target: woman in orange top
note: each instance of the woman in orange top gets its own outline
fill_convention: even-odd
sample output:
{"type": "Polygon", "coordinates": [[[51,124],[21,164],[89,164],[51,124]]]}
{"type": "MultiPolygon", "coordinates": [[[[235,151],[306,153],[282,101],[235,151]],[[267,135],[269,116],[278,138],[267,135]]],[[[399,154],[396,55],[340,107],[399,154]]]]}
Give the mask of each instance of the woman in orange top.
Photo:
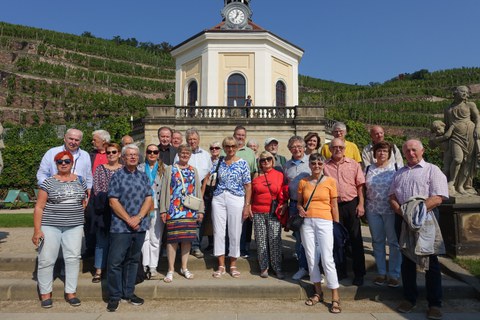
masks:
{"type": "Polygon", "coordinates": [[[323,294],[321,286],[321,276],[319,268],[319,257],[316,253],[316,244],[318,244],[322,263],[327,283],[327,288],[331,289],[332,293],[332,303],[329,309],[331,313],[341,313],[340,300],[338,290],[339,285],[333,255],[333,247],[334,243],[333,232],[333,222],[339,222],[339,217],[337,199],[337,188],[335,179],[323,175],[323,169],[325,161],[324,157],[318,153],[310,154],[309,160],[309,164],[312,174],[310,177],[302,179],[299,184],[298,191],[298,202],[297,207],[299,211],[299,215],[305,218],[300,230],[302,241],[304,247],[309,269],[310,278],[314,285],[316,293],[305,302],[307,305],[311,306],[323,301],[323,294]]]}

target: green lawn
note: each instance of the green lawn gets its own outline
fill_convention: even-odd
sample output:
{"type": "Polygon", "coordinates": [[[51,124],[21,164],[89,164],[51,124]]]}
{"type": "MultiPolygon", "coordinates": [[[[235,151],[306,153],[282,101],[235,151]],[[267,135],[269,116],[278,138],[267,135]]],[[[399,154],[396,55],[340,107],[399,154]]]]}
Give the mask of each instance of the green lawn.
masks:
{"type": "Polygon", "coordinates": [[[6,228],[21,227],[33,227],[33,214],[29,213],[22,213],[18,214],[0,214],[0,227],[6,228]]]}
{"type": "Polygon", "coordinates": [[[473,275],[477,278],[480,279],[480,259],[469,259],[457,258],[453,260],[455,261],[454,262],[458,264],[465,269],[466,269],[473,275]]]}

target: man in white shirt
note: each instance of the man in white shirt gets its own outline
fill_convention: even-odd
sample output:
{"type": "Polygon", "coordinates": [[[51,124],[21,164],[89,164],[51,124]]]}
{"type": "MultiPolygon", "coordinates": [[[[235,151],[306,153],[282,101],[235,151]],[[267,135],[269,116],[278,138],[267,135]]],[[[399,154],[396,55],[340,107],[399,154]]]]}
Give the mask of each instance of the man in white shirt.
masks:
{"type": "MultiPolygon", "coordinates": [[[[377,143],[384,141],[384,130],[381,126],[375,125],[370,129],[370,135],[372,142],[363,148],[361,156],[362,158],[363,164],[365,168],[369,165],[376,162],[373,152],[373,146],[377,143]]],[[[396,168],[399,169],[403,167],[404,165],[403,161],[402,154],[396,145],[393,145],[392,154],[389,159],[390,164],[397,164],[396,168]]]]}
{"type": "Polygon", "coordinates": [[[86,182],[88,189],[88,193],[91,190],[93,182],[91,163],[90,155],[85,151],[80,149],[80,145],[83,137],[83,132],[77,129],[69,128],[64,135],[64,145],[49,149],[42,158],[37,174],[37,184],[41,185],[44,180],[56,174],[57,172],[57,168],[54,159],[55,155],[62,151],[68,151],[74,156],[74,164],[72,168],[72,173],[82,177],[86,182]]]}

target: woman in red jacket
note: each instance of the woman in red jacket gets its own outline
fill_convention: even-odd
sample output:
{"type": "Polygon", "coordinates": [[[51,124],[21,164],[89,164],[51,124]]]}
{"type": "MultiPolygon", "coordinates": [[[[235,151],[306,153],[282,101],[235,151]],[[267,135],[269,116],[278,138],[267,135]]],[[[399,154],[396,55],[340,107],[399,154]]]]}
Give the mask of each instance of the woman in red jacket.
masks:
{"type": "Polygon", "coordinates": [[[284,275],[281,269],[281,228],[282,208],[286,198],[284,196],[287,186],[284,185],[284,178],[283,173],[273,169],[275,160],[272,154],[267,151],[263,151],[259,157],[259,176],[252,181],[252,209],[255,234],[255,238],[257,245],[258,259],[260,266],[262,278],[267,278],[270,263],[278,279],[283,279],[284,275]],[[279,202],[277,207],[272,208],[273,202],[279,202]]]}

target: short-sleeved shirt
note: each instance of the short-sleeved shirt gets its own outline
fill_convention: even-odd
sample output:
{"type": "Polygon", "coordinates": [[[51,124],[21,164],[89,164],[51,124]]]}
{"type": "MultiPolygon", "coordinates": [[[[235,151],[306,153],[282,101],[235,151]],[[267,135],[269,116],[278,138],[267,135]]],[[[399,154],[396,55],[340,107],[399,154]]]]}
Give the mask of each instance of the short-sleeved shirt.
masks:
{"type": "MultiPolygon", "coordinates": [[[[108,197],[118,199],[121,204],[130,216],[134,216],[138,214],[143,204],[147,197],[151,197],[152,193],[148,177],[145,173],[140,171],[137,169],[133,172],[131,172],[125,167],[113,174],[109,184],[108,197]]],[[[112,222],[110,230],[111,233],[129,233],[146,231],[149,227],[149,219],[143,219],[138,230],[133,230],[121,219],[114,213],[112,213],[112,222]]]]}
{"type": "Polygon", "coordinates": [[[324,172],[325,175],[335,178],[337,182],[338,196],[338,202],[344,202],[350,201],[358,196],[358,192],[357,188],[365,183],[365,177],[362,171],[359,163],[354,160],[347,157],[345,157],[337,163],[331,159],[325,163],[324,172]]]}
{"type": "MultiPolygon", "coordinates": [[[[218,196],[224,192],[228,192],[236,196],[242,197],[245,196],[245,189],[244,185],[251,183],[251,177],[248,163],[244,159],[240,159],[227,166],[226,161],[222,161],[219,166],[217,175],[218,179],[218,183],[217,187],[214,192],[214,196],[218,196]]],[[[212,167],[211,174],[215,173],[216,167],[212,167]]]]}
{"type": "Polygon", "coordinates": [[[85,199],[87,187],[85,179],[81,178],[78,178],[73,181],[64,182],[50,176],[41,183],[40,188],[46,192],[48,196],[42,217],[42,225],[46,226],[69,227],[84,225],[84,215],[83,200],[85,199]]]}
{"type": "Polygon", "coordinates": [[[284,174],[288,184],[289,192],[290,199],[296,201],[298,196],[297,192],[299,183],[301,179],[305,178],[311,175],[311,170],[309,166],[308,157],[306,154],[302,159],[295,160],[293,159],[288,160],[283,168],[284,174]]]}
{"type": "Polygon", "coordinates": [[[304,207],[305,207],[312,193],[315,189],[312,199],[307,209],[307,218],[317,218],[333,221],[331,202],[331,199],[337,197],[337,185],[335,179],[330,177],[326,177],[318,184],[316,190],[314,185],[309,182],[308,178],[303,179],[299,182],[298,191],[298,197],[302,197],[304,207]]]}
{"type": "Polygon", "coordinates": [[[389,195],[395,195],[400,205],[404,204],[406,202],[412,197],[419,196],[427,198],[433,196],[441,196],[448,199],[448,185],[446,177],[437,166],[426,162],[422,159],[419,163],[412,167],[406,165],[396,172],[389,190],[389,195]]]}
{"type": "Polygon", "coordinates": [[[394,164],[390,164],[384,168],[379,167],[375,164],[371,164],[366,171],[365,183],[366,187],[366,205],[365,209],[367,214],[375,214],[379,215],[388,214],[394,214],[394,211],[390,207],[388,194],[395,172],[396,172],[394,164]]]}
{"type": "MultiPolygon", "coordinates": [[[[344,156],[353,159],[358,162],[362,162],[362,159],[358,148],[356,144],[352,142],[346,140],[344,141],[345,145],[345,151],[344,156]]],[[[330,159],[332,155],[329,149],[329,143],[327,143],[322,146],[320,153],[327,159],[330,159]]]]}

